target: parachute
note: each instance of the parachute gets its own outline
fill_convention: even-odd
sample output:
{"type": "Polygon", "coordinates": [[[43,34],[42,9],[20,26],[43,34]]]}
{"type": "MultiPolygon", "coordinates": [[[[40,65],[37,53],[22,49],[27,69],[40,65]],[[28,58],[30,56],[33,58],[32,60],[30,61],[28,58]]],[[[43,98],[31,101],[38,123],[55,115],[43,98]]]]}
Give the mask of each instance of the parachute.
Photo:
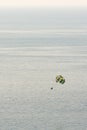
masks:
{"type": "Polygon", "coordinates": [[[63,76],[61,75],[57,75],[56,78],[56,82],[58,82],[62,84],[66,83],[65,82],[65,80],[63,76]]]}

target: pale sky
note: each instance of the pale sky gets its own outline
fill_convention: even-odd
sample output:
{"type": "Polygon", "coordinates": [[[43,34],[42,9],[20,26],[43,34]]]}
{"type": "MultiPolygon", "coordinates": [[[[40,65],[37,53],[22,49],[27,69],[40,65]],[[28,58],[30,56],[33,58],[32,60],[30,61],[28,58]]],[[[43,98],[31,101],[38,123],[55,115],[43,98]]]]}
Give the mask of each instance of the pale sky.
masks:
{"type": "Polygon", "coordinates": [[[72,6],[79,7],[87,7],[87,0],[0,0],[0,7],[68,7],[66,6],[70,7],[74,7],[72,6]]]}

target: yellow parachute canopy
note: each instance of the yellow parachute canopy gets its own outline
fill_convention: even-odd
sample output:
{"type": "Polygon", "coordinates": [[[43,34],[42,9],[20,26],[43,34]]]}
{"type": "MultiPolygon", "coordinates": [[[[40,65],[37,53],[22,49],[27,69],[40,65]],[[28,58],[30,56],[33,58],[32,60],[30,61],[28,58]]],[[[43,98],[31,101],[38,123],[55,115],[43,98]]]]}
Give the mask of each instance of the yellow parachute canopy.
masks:
{"type": "Polygon", "coordinates": [[[65,82],[65,80],[63,76],[61,75],[57,75],[56,78],[56,82],[58,82],[62,84],[66,83],[65,82]]]}

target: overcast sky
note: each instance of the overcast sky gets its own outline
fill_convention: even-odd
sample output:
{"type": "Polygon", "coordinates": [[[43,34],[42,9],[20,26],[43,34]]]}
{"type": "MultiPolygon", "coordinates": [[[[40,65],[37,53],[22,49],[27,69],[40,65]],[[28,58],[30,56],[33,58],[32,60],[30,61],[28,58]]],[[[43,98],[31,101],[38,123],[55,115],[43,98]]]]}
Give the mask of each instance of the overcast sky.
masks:
{"type": "Polygon", "coordinates": [[[78,7],[87,7],[87,0],[0,0],[0,7],[68,7],[66,6],[71,7],[73,6],[78,7]]]}

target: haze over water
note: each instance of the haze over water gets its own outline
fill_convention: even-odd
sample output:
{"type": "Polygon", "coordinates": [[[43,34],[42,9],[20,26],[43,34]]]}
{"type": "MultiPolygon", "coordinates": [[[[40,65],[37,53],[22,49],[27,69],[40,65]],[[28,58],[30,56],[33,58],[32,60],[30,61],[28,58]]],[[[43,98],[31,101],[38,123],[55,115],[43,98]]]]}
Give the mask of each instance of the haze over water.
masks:
{"type": "Polygon", "coordinates": [[[86,9],[69,9],[65,10],[59,9],[47,9],[43,10],[21,9],[17,9],[7,10],[1,9],[0,14],[0,129],[3,130],[86,130],[87,128],[87,74],[87,17],[87,13],[86,9]],[[66,80],[66,83],[63,85],[58,84],[54,81],[57,74],[62,74],[66,80]],[[53,86],[53,90],[49,89],[53,86]]]}
{"type": "Polygon", "coordinates": [[[7,10],[1,9],[0,14],[0,46],[9,45],[10,47],[13,46],[44,46],[67,45],[86,45],[87,37],[87,13],[86,9],[45,9],[15,9],[9,9],[7,10]]]}

